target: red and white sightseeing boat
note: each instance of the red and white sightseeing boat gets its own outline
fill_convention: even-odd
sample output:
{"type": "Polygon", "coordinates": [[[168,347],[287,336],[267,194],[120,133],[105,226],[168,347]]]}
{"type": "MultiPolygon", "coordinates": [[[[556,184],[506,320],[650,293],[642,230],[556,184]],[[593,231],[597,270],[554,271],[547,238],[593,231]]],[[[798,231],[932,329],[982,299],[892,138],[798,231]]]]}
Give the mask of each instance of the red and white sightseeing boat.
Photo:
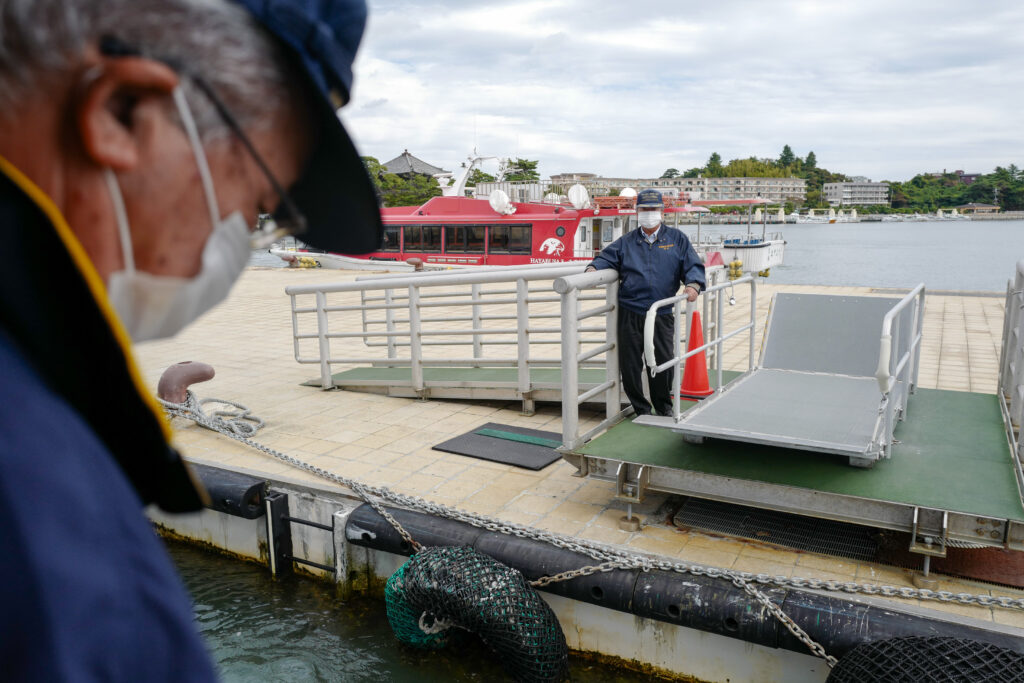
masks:
{"type": "MultiPolygon", "coordinates": [[[[502,190],[495,190],[487,200],[464,197],[466,179],[478,159],[473,159],[450,187],[442,178],[442,196],[432,198],[420,206],[383,208],[384,240],[379,250],[359,256],[300,250],[271,249],[273,253],[293,266],[382,271],[410,271],[416,268],[441,269],[483,266],[516,266],[532,264],[588,262],[602,249],[627,232],[637,228],[634,190],[624,190],[622,196],[592,198],[581,184],[570,187],[567,198],[548,195],[549,201],[512,202],[502,190]]],[[[690,202],[684,194],[681,198],[666,197],[666,223],[673,224],[672,214],[709,211],[701,205],[713,202],[690,202]]],[[[695,244],[709,265],[721,263],[722,240],[695,244]]]]}

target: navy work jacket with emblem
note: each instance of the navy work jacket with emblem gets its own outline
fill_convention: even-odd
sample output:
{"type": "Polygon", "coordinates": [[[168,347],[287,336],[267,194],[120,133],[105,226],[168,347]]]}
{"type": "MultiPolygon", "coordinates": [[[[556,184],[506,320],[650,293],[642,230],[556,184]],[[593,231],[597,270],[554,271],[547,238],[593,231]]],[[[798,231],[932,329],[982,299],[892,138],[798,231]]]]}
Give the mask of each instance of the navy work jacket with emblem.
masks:
{"type": "MultiPolygon", "coordinates": [[[[705,268],[686,235],[680,230],[661,224],[655,243],[649,243],[640,228],[629,232],[603,249],[590,265],[599,270],[610,268],[618,270],[620,275],[619,301],[624,308],[643,315],[655,301],[674,296],[682,283],[699,285],[702,292],[706,287],[705,268]]],[[[672,307],[664,307],[658,310],[658,315],[671,315],[672,307]]]]}
{"type": "Polygon", "coordinates": [[[0,237],[15,255],[0,271],[0,602],[0,658],[3,681],[213,682],[217,675],[195,626],[190,600],[162,544],[143,512],[143,505],[154,502],[170,512],[200,509],[204,495],[169,442],[170,430],[134,364],[126,336],[106,300],[103,283],[73,233],[50,199],[26,176],[0,156],[0,237]]]}

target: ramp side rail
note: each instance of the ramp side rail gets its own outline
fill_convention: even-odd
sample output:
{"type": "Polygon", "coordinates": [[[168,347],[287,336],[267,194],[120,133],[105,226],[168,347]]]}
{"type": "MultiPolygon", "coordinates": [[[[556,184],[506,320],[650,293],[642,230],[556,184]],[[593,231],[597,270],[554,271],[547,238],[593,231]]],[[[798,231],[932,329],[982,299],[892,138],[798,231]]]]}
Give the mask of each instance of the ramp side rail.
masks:
{"type": "Polygon", "coordinates": [[[1024,314],[1024,259],[1017,261],[1014,279],[1008,281],[1007,288],[1000,361],[1000,370],[997,390],[1009,445],[1011,450],[1014,471],[1020,495],[1024,502],[1024,467],[1021,462],[1024,451],[1024,430],[1020,430],[1024,414],[1024,314]]]}
{"type": "MultiPolygon", "coordinates": [[[[695,305],[687,300],[686,293],[657,301],[648,310],[644,326],[644,356],[652,376],[674,367],[674,378],[673,417],[677,423],[681,417],[680,391],[682,368],[686,360],[702,352],[714,350],[717,360],[718,387],[722,387],[722,351],[724,342],[745,331],[749,332],[748,370],[752,370],[754,366],[756,324],[756,280],[751,274],[730,282],[725,282],[708,288],[702,295],[713,301],[712,312],[714,316],[716,334],[712,336],[701,346],[681,354],[683,343],[689,336],[689,327],[695,305]],[[722,290],[749,283],[750,291],[749,321],[728,333],[723,330],[724,297],[719,294],[722,290]],[[674,344],[677,355],[662,364],[656,362],[654,343],[655,323],[658,309],[673,306],[674,344]],[[680,325],[680,315],[683,311],[685,301],[685,325],[680,325]]],[[[705,317],[709,317],[709,311],[705,308],[705,317]]]]}
{"type": "Polygon", "coordinates": [[[561,297],[561,316],[562,338],[561,355],[562,377],[562,416],[563,448],[571,450],[583,444],[595,435],[628,415],[632,408],[622,409],[622,389],[619,373],[617,342],[618,292],[618,271],[610,269],[561,277],[554,282],[554,289],[561,297]],[[581,365],[599,354],[605,354],[606,381],[580,394],[579,389],[579,370],[581,365]],[[584,434],[580,434],[579,406],[603,393],[605,394],[606,418],[584,434]],[[606,342],[585,352],[581,347],[580,331],[588,328],[582,326],[583,322],[601,316],[605,317],[606,342]],[[579,302],[588,297],[583,293],[604,287],[604,305],[582,311],[579,302]]]}
{"type": "MultiPolygon", "coordinates": [[[[560,361],[554,353],[548,358],[538,355],[539,345],[561,344],[561,328],[551,324],[561,314],[542,310],[556,308],[560,300],[547,283],[557,277],[581,273],[585,263],[556,267],[503,268],[478,272],[462,270],[372,278],[350,282],[290,286],[285,289],[291,300],[294,355],[298,363],[320,365],[322,389],[333,388],[331,366],[341,364],[367,364],[386,367],[409,367],[411,387],[418,392],[424,391],[424,367],[517,367],[517,389],[527,398],[531,390],[530,367],[559,367],[560,361]],[[485,346],[512,348],[512,353],[485,354],[485,346]],[[354,330],[345,316],[361,316],[363,328],[354,330]],[[439,357],[425,357],[428,346],[444,351],[439,357]],[[460,358],[451,348],[470,347],[472,351],[460,358]],[[317,343],[315,354],[302,347],[313,340],[317,343]],[[338,340],[360,342],[339,349],[338,340]],[[309,331],[309,317],[315,317],[315,331],[309,331]],[[356,351],[365,347],[377,347],[370,353],[356,351]],[[331,316],[342,318],[331,327],[331,316]]],[[[575,331],[587,335],[577,339],[579,344],[606,344],[604,326],[581,327],[575,331]]],[[[595,293],[582,296],[580,300],[605,300],[605,295],[595,293]]],[[[592,354],[589,359],[595,366],[598,362],[592,354]]]]}
{"type": "Polygon", "coordinates": [[[909,396],[916,389],[920,357],[919,349],[922,338],[925,289],[923,282],[916,287],[888,311],[883,319],[880,341],[879,361],[876,376],[884,401],[884,409],[882,425],[883,432],[880,436],[883,457],[890,457],[895,423],[904,419],[909,396]],[[909,342],[901,339],[902,319],[904,315],[912,315],[910,331],[913,337],[909,342]]]}

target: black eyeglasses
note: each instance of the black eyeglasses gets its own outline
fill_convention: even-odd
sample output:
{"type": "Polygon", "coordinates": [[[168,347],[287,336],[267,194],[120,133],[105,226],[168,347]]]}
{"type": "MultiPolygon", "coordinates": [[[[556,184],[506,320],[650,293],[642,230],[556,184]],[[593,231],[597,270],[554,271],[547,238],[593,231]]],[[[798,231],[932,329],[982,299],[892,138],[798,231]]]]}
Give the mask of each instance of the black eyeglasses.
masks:
{"type": "Polygon", "coordinates": [[[271,171],[237,120],[212,87],[202,76],[190,72],[182,67],[173,60],[144,55],[142,51],[112,36],[105,36],[100,41],[100,50],[103,55],[112,57],[127,56],[146,57],[163,62],[180,74],[190,79],[211,103],[223,121],[247,151],[279,198],[279,204],[271,220],[260,220],[250,238],[252,248],[266,248],[276,241],[286,236],[297,236],[303,234],[307,227],[306,219],[285,189],[271,171]]]}

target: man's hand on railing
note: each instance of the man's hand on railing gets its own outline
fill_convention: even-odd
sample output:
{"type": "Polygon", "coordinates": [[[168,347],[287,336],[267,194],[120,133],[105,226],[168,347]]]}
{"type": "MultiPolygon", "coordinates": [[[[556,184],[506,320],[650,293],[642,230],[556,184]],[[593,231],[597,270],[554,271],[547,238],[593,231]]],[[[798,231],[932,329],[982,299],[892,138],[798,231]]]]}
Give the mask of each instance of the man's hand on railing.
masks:
{"type": "Polygon", "coordinates": [[[687,301],[692,302],[696,301],[700,293],[698,288],[691,285],[687,285],[684,290],[687,296],[687,301]]]}
{"type": "Polygon", "coordinates": [[[585,270],[584,272],[594,272],[597,270],[594,266],[590,265],[588,265],[585,270]]]}

